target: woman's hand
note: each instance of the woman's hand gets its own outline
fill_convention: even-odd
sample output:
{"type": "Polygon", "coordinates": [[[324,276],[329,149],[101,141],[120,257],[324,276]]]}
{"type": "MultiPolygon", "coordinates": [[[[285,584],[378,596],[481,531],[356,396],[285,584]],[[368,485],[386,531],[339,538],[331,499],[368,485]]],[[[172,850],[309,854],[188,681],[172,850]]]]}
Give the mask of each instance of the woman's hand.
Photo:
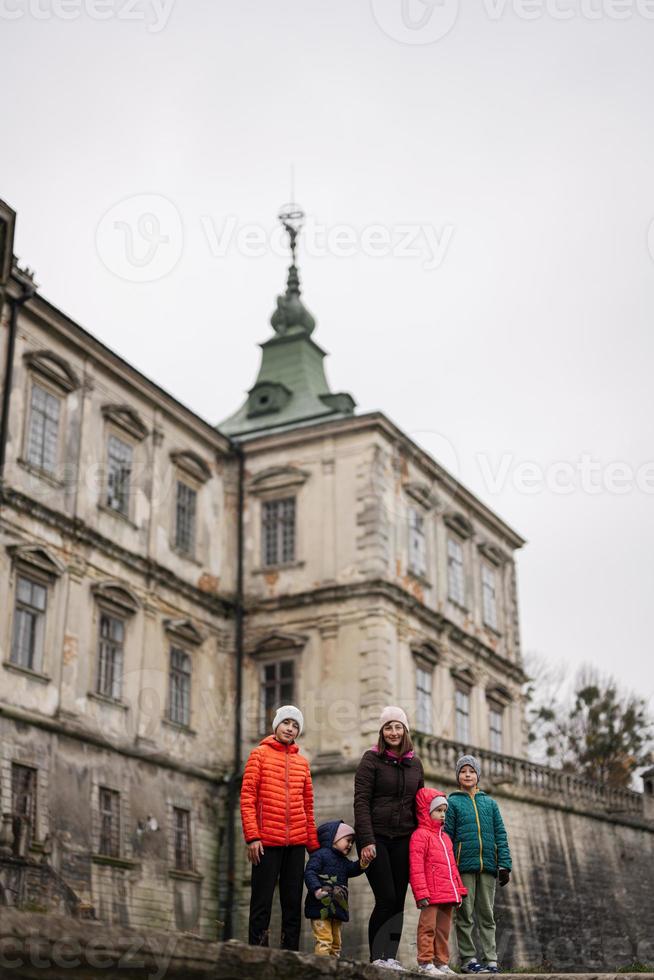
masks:
{"type": "Polygon", "coordinates": [[[365,846],[362,850],[360,854],[360,858],[361,862],[367,866],[375,859],[376,855],[376,847],[373,843],[365,846]]]}
{"type": "Polygon", "coordinates": [[[315,898],[317,899],[321,899],[329,894],[325,889],[319,888],[314,893],[315,898]]]}
{"type": "Polygon", "coordinates": [[[247,845],[247,854],[249,862],[254,865],[259,865],[259,864],[264,853],[264,848],[261,840],[256,840],[247,845]]]}

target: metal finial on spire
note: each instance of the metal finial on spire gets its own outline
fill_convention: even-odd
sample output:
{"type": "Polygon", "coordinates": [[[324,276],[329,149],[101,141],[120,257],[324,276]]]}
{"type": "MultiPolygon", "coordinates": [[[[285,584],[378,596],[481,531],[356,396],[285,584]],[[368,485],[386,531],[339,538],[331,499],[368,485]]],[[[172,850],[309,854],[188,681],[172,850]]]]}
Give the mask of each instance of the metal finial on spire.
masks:
{"type": "Polygon", "coordinates": [[[283,205],[279,212],[278,217],[289,236],[293,265],[295,265],[296,257],[296,241],[304,222],[305,215],[300,206],[292,202],[283,205]]]}

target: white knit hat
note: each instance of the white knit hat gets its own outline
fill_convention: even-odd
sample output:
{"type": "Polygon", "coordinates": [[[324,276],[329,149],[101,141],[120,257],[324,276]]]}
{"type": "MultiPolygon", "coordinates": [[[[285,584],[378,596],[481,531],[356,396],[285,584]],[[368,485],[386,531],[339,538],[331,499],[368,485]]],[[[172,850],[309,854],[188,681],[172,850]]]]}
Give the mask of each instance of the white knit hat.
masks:
{"type": "Polygon", "coordinates": [[[380,729],[390,722],[397,721],[401,723],[409,733],[409,723],[405,712],[399,706],[385,706],[381,713],[380,722],[380,729]]]}
{"type": "Polygon", "coordinates": [[[299,708],[292,705],[282,705],[277,711],[273,719],[272,728],[273,734],[282,722],[288,719],[294,720],[299,725],[299,735],[303,734],[304,720],[303,715],[299,708]]]}
{"type": "Polygon", "coordinates": [[[344,837],[352,836],[353,837],[355,836],[355,832],[353,828],[349,825],[341,821],[335,833],[333,840],[333,844],[344,837]]]}
{"type": "Polygon", "coordinates": [[[444,796],[435,796],[432,800],[429,807],[429,813],[431,814],[437,807],[442,805],[449,806],[447,798],[444,796]]]}

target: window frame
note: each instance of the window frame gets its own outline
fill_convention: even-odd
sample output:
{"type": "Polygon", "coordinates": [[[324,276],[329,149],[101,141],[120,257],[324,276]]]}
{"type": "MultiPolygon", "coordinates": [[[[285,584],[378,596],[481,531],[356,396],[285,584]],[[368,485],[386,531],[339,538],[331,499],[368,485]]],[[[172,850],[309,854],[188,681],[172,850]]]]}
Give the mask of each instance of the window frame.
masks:
{"type": "Polygon", "coordinates": [[[275,657],[268,657],[259,664],[258,679],[258,719],[259,735],[270,734],[272,717],[269,721],[267,716],[270,709],[267,704],[266,694],[268,689],[273,688],[275,695],[272,700],[274,705],[289,704],[294,703],[298,693],[298,681],[297,656],[290,653],[286,655],[280,651],[280,655],[275,657]],[[281,677],[281,667],[286,664],[291,664],[291,676],[290,680],[291,690],[287,695],[282,693],[284,686],[288,687],[289,679],[281,677]],[[275,668],[276,674],[272,684],[268,684],[265,674],[271,667],[275,668]]]}
{"type": "Polygon", "coordinates": [[[98,784],[98,837],[97,854],[104,857],[121,859],[122,855],[122,832],[121,795],[120,791],[106,785],[98,784]],[[111,818],[110,839],[109,849],[102,848],[105,841],[104,820],[107,812],[111,818]],[[112,807],[107,811],[103,807],[103,794],[112,801],[112,807]],[[116,806],[114,811],[113,807],[114,802],[116,806]]]}
{"type": "Polygon", "coordinates": [[[455,741],[465,746],[471,745],[471,689],[461,684],[455,684],[455,741]],[[460,730],[459,723],[461,718],[465,718],[465,734],[460,730]],[[460,700],[465,698],[466,711],[461,710],[460,700]]]}
{"type": "Polygon", "coordinates": [[[66,395],[54,385],[35,372],[30,374],[28,384],[23,441],[22,460],[28,468],[46,476],[51,479],[58,479],[58,472],[62,456],[63,433],[65,428],[66,395]],[[40,389],[49,398],[53,399],[58,405],[57,427],[54,453],[55,457],[52,468],[44,465],[42,461],[34,461],[30,455],[32,427],[34,412],[34,393],[36,388],[40,389]]]}
{"type": "Polygon", "coordinates": [[[175,551],[186,558],[195,560],[198,546],[197,530],[199,513],[200,491],[201,487],[192,479],[180,473],[175,474],[175,492],[173,496],[172,535],[172,544],[175,551]],[[184,487],[188,491],[194,495],[194,503],[191,540],[189,549],[179,543],[179,495],[180,487],[184,487]]]}
{"type": "Polygon", "coordinates": [[[262,568],[268,570],[273,568],[294,566],[298,559],[298,517],[297,494],[286,494],[282,496],[267,497],[260,502],[260,524],[261,546],[260,551],[262,568]],[[280,508],[285,504],[292,504],[292,529],[293,533],[292,550],[292,556],[287,558],[284,554],[284,514],[278,515],[275,519],[276,528],[275,535],[275,554],[274,559],[269,561],[267,548],[268,544],[267,524],[266,513],[270,507],[280,508]]]}
{"type": "Polygon", "coordinates": [[[8,663],[17,668],[39,674],[43,674],[46,648],[46,636],[48,625],[48,606],[50,598],[50,582],[43,577],[19,566],[16,568],[13,600],[9,654],[8,663]],[[28,664],[23,663],[14,657],[16,636],[17,618],[19,611],[19,604],[27,606],[19,597],[19,588],[21,580],[43,590],[45,594],[44,607],[41,611],[33,607],[40,616],[40,626],[38,639],[39,649],[32,652],[32,662],[28,664]]]}
{"type": "Polygon", "coordinates": [[[123,678],[125,670],[125,654],[128,618],[114,609],[98,604],[97,642],[96,655],[96,675],[94,689],[94,694],[102,698],[118,703],[122,703],[123,685],[123,678]],[[102,645],[103,641],[102,630],[102,624],[105,617],[121,625],[122,633],[119,670],[116,674],[114,663],[114,674],[112,678],[112,691],[116,686],[116,676],[118,685],[118,695],[113,693],[109,694],[102,688],[102,645]]]}
{"type": "Polygon", "coordinates": [[[414,658],[415,668],[416,672],[415,679],[416,701],[416,729],[426,734],[430,735],[434,735],[433,714],[434,669],[434,665],[426,662],[422,659],[414,658]],[[428,723],[425,727],[421,727],[421,720],[424,709],[428,706],[428,723]],[[425,688],[420,686],[420,675],[422,674],[429,678],[429,688],[425,688]]]}
{"type": "MultiPolygon", "coordinates": [[[[174,641],[169,643],[168,672],[168,687],[167,696],[166,719],[170,724],[188,729],[191,727],[192,710],[193,660],[191,652],[180,643],[174,641]],[[186,717],[183,721],[173,717],[173,657],[175,653],[181,654],[188,661],[189,669],[186,673],[188,688],[186,706],[186,717]]],[[[184,671],[178,670],[177,673],[183,676],[184,671]]]]}
{"type": "Polygon", "coordinates": [[[448,600],[461,608],[465,609],[467,597],[466,570],[465,542],[455,534],[448,532],[446,539],[447,575],[447,592],[448,600]],[[461,570],[457,572],[457,582],[460,586],[460,596],[454,593],[453,566],[461,570]],[[456,561],[450,550],[451,545],[456,547],[460,554],[460,561],[456,561]],[[460,583],[458,580],[460,573],[460,583]]]}
{"type": "Polygon", "coordinates": [[[30,830],[27,843],[29,847],[38,838],[39,790],[38,767],[16,760],[11,760],[10,767],[11,812],[15,842],[18,827],[17,818],[24,815],[30,816],[30,830]],[[30,777],[33,781],[29,815],[17,811],[15,804],[15,777],[19,769],[30,773],[30,777]]]}
{"type": "Polygon", "coordinates": [[[108,425],[105,435],[104,446],[104,477],[102,487],[102,496],[101,503],[102,509],[131,522],[134,508],[133,502],[135,487],[134,479],[136,452],[138,445],[137,441],[123,430],[108,425]],[[112,439],[130,449],[130,464],[128,484],[126,496],[126,510],[112,506],[109,496],[110,484],[109,447],[112,439]]]}
{"type": "Polygon", "coordinates": [[[408,571],[419,578],[426,579],[429,565],[429,554],[427,516],[423,509],[414,504],[409,505],[408,522],[408,571]]]}
{"type": "Polygon", "coordinates": [[[194,870],[193,827],[192,812],[190,807],[180,806],[172,804],[172,842],[173,870],[181,872],[189,872],[194,870]],[[184,814],[186,826],[186,847],[184,852],[186,856],[183,863],[180,863],[179,856],[181,850],[178,846],[178,835],[180,828],[177,819],[177,814],[184,814]]]}
{"type": "Polygon", "coordinates": [[[498,596],[499,590],[498,573],[498,569],[488,561],[482,560],[480,564],[481,595],[482,617],[483,625],[488,627],[495,632],[499,632],[499,611],[498,596]],[[492,611],[489,616],[487,612],[487,598],[489,591],[492,592],[492,611]],[[489,582],[487,576],[493,576],[489,582]]]}
{"type": "Polygon", "coordinates": [[[504,723],[505,717],[505,706],[493,701],[488,701],[489,737],[489,747],[491,751],[497,754],[504,754],[504,749],[505,727],[504,723]],[[493,726],[493,721],[495,715],[499,720],[499,728],[493,726]],[[499,748],[494,743],[494,736],[499,736],[499,748]]]}

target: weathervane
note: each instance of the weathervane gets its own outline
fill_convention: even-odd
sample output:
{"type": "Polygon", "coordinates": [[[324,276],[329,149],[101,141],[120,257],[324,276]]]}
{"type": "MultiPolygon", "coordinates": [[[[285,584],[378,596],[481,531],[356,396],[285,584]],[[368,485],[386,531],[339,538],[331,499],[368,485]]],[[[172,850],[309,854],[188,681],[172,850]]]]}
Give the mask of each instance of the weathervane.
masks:
{"type": "Polygon", "coordinates": [[[290,202],[281,206],[278,217],[284,228],[288,234],[292,257],[292,264],[295,265],[296,259],[296,246],[297,238],[304,223],[305,214],[299,205],[290,202]]]}

